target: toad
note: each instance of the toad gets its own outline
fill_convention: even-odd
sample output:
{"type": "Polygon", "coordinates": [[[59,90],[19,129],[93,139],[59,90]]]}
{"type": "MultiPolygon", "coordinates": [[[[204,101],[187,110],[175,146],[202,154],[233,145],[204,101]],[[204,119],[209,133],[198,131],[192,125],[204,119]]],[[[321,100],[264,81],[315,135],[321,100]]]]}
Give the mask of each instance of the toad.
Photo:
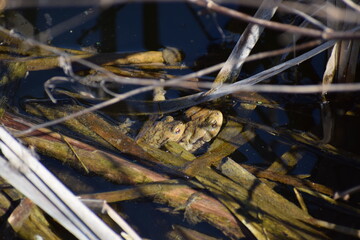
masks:
{"type": "Polygon", "coordinates": [[[167,116],[159,121],[148,121],[142,128],[140,132],[137,137],[137,141],[144,142],[154,147],[159,148],[169,141],[178,142],[183,135],[185,129],[185,125],[183,122],[176,120],[171,116],[167,116]]]}
{"type": "Polygon", "coordinates": [[[177,142],[188,151],[194,152],[217,135],[220,130],[223,120],[223,116],[221,112],[217,110],[212,110],[195,106],[185,111],[186,123],[175,119],[171,116],[168,116],[161,120],[153,122],[151,126],[144,126],[138,136],[136,141],[143,141],[154,147],[159,148],[169,141],[177,142]]]}
{"type": "Polygon", "coordinates": [[[194,152],[201,147],[207,142],[211,141],[219,132],[223,122],[223,116],[221,112],[217,110],[212,110],[195,106],[187,110],[185,113],[186,118],[189,120],[186,124],[186,128],[182,136],[178,143],[190,152],[194,152]]]}

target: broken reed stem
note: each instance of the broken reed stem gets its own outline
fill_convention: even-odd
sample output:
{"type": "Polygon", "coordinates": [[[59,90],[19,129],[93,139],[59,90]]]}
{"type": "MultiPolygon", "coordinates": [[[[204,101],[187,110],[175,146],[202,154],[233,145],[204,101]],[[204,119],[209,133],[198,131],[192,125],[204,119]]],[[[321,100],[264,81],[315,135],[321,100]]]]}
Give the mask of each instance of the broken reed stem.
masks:
{"type": "MultiPolygon", "coordinates": [[[[250,23],[243,32],[233,49],[231,53],[226,62],[218,74],[214,82],[214,87],[209,91],[213,91],[213,89],[219,88],[219,85],[226,82],[231,83],[236,81],[240,73],[242,67],[245,61],[241,59],[246,59],[256,44],[260,36],[264,29],[264,26],[259,25],[250,23]]],[[[280,0],[270,0],[268,1],[264,1],[256,12],[254,16],[258,19],[263,19],[268,20],[272,18],[275,13],[277,9],[277,5],[282,1],[280,0]]]]}

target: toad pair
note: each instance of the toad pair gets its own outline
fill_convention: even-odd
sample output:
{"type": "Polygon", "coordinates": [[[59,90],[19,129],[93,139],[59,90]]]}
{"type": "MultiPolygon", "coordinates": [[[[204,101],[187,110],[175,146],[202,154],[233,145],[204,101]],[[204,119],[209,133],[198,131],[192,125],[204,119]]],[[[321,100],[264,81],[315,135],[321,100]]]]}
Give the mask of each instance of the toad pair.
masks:
{"type": "Polygon", "coordinates": [[[145,142],[154,147],[159,148],[169,141],[177,142],[188,151],[194,152],[217,135],[222,125],[223,120],[223,116],[221,112],[217,110],[212,110],[195,106],[185,111],[185,117],[187,120],[185,123],[175,119],[171,116],[167,116],[160,120],[153,123],[142,135],[138,137],[137,141],[145,142]]]}

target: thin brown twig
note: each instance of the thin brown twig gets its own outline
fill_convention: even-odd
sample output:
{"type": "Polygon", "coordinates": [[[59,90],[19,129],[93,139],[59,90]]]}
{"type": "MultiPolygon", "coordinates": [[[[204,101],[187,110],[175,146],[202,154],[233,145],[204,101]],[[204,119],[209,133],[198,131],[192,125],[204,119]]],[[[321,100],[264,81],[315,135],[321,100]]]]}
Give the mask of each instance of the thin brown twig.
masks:
{"type": "Polygon", "coordinates": [[[221,6],[217,4],[212,1],[200,0],[187,0],[190,2],[209,9],[216,12],[244,21],[256,24],[272,29],[280,31],[289,32],[300,35],[312,37],[319,38],[326,40],[335,39],[355,39],[360,38],[360,32],[340,31],[323,31],[286,24],[265,20],[256,18],[241,12],[225,7],[221,6]]]}
{"type": "Polygon", "coordinates": [[[280,4],[279,7],[281,9],[283,9],[289,12],[296,14],[301,17],[305,20],[317,27],[324,31],[331,32],[332,30],[321,22],[308,14],[302,11],[295,8],[292,8],[284,4],[280,4]]]}

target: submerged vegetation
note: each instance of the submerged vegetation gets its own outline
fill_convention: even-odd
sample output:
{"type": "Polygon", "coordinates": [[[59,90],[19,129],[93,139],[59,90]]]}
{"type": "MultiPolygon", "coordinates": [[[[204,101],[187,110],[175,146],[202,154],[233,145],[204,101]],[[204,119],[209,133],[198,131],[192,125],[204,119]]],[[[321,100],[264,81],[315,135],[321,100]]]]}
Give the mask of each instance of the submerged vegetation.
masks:
{"type": "Polygon", "coordinates": [[[107,6],[89,1],[55,3],[51,1],[39,5],[32,1],[0,1],[2,13],[0,31],[1,90],[0,169],[0,239],[124,239],[360,239],[359,177],[360,165],[359,137],[359,72],[360,6],[350,0],[310,2],[292,1],[237,2],[229,1],[221,4],[216,1],[191,0],[178,3],[110,1],[107,6]],[[141,20],[133,18],[141,11],[141,20]]]}

